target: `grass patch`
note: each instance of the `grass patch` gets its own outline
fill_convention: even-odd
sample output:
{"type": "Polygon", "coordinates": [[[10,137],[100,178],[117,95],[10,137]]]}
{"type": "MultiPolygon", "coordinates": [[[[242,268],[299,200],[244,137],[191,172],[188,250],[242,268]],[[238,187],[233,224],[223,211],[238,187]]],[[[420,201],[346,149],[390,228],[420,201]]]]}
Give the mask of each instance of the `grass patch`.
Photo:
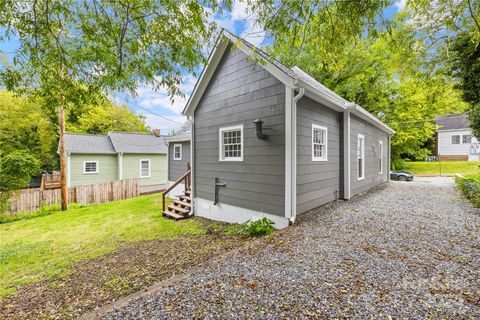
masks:
{"type": "MultiPolygon", "coordinates": [[[[10,213],[4,213],[0,214],[0,224],[17,221],[30,219],[48,215],[62,211],[61,210],[61,206],[59,205],[43,206],[40,209],[33,212],[21,212],[12,214],[10,213]]],[[[83,208],[92,205],[70,204],[70,209],[83,208]]]]}
{"type": "Polygon", "coordinates": [[[410,172],[415,175],[429,175],[433,176],[446,175],[453,175],[457,174],[466,175],[476,174],[480,172],[480,162],[466,161],[451,161],[429,162],[423,162],[409,161],[405,163],[405,170],[410,172]]]}
{"type": "Polygon", "coordinates": [[[40,281],[48,278],[68,274],[73,264],[81,260],[93,258],[109,253],[126,244],[143,240],[150,240],[162,237],[173,237],[179,235],[202,235],[206,233],[206,227],[197,220],[190,219],[177,222],[161,217],[161,194],[146,196],[99,205],[85,206],[71,206],[68,211],[64,212],[51,209],[38,214],[25,215],[26,220],[21,220],[0,224],[0,297],[14,293],[19,286],[40,281]]]}
{"type": "Polygon", "coordinates": [[[480,173],[475,175],[470,175],[463,178],[457,178],[456,180],[458,188],[473,205],[473,206],[480,209],[480,173]]]}

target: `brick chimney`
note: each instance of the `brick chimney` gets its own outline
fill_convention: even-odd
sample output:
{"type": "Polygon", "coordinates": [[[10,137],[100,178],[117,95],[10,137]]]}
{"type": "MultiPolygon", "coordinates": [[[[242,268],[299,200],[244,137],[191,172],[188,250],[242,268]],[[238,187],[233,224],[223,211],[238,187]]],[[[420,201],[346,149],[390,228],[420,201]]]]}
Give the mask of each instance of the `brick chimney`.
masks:
{"type": "Polygon", "coordinates": [[[160,129],[153,129],[152,132],[156,137],[160,137],[160,129]]]}

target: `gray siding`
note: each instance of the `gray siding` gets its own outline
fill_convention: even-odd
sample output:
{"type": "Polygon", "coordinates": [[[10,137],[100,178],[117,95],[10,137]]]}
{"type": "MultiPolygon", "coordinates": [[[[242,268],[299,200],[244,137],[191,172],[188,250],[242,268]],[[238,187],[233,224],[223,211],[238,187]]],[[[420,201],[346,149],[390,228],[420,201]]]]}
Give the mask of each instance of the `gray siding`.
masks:
{"type": "Polygon", "coordinates": [[[227,49],[195,112],[194,131],[195,138],[194,169],[195,196],[214,201],[214,180],[216,176],[227,186],[219,188],[219,202],[231,205],[281,216],[284,216],[285,150],[285,86],[260,66],[249,60],[242,51],[227,49]],[[244,143],[243,148],[244,153],[242,162],[229,162],[219,161],[219,128],[227,126],[237,125],[243,124],[244,143]],[[253,121],[257,118],[264,120],[264,128],[270,128],[268,140],[260,140],[255,135],[255,128],[253,121]]]}
{"type": "Polygon", "coordinates": [[[363,120],[351,114],[351,126],[350,130],[351,136],[351,196],[355,195],[365,191],[383,182],[387,181],[389,169],[388,166],[388,134],[375,127],[363,120]],[[363,134],[365,137],[365,179],[358,181],[357,143],[358,134],[363,134]],[[384,145],[383,150],[383,174],[379,174],[379,141],[382,140],[384,145]]]}
{"type": "Polygon", "coordinates": [[[340,197],[343,191],[342,187],[343,183],[343,163],[342,159],[343,155],[343,131],[342,127],[343,123],[343,114],[334,111],[306,97],[304,97],[297,102],[297,209],[297,213],[301,213],[317,207],[340,197]],[[327,128],[327,153],[328,161],[312,161],[312,124],[320,125],[327,128]]]}
{"type": "Polygon", "coordinates": [[[186,141],[182,142],[169,142],[169,152],[168,150],[169,157],[168,162],[169,160],[168,167],[168,181],[175,181],[179,178],[186,172],[187,168],[187,163],[191,163],[190,152],[190,141],[186,141]],[[182,144],[182,160],[174,160],[174,144],[182,144]]]}

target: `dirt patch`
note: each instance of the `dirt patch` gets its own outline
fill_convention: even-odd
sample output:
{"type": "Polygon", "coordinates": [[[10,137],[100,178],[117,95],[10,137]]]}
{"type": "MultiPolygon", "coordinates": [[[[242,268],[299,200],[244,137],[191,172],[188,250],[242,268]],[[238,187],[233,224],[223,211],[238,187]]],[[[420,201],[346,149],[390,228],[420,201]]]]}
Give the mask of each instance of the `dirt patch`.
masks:
{"type": "Polygon", "coordinates": [[[102,257],[77,263],[69,274],[59,278],[52,279],[22,287],[15,294],[0,301],[0,310],[1,318],[30,319],[64,319],[75,318],[88,311],[114,301],[121,297],[143,289],[157,282],[205,261],[221,253],[243,245],[247,240],[236,237],[214,234],[202,236],[181,236],[134,243],[102,257]]]}

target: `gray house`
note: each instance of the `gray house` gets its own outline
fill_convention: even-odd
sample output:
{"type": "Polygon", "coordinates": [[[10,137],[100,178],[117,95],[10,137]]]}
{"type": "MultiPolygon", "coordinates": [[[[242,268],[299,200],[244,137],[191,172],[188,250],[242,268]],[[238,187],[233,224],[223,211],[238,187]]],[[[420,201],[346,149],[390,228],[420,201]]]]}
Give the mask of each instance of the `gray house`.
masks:
{"type": "Polygon", "coordinates": [[[288,68],[245,41],[225,31],[219,39],[183,112],[192,120],[192,187],[191,194],[193,214],[211,219],[232,222],[243,222],[265,216],[274,221],[279,229],[295,221],[296,215],[338,199],[347,199],[389,180],[390,139],[394,131],[361,107],[342,98],[296,67],[288,68]]]}
{"type": "MultiPolygon", "coordinates": [[[[191,138],[191,131],[186,131],[181,133],[164,139],[168,149],[168,165],[167,172],[168,178],[167,187],[169,187],[183,175],[186,173],[187,169],[191,162],[191,146],[190,142],[191,138]]],[[[182,184],[172,191],[173,194],[180,194],[183,189],[186,187],[182,184]]]]}

